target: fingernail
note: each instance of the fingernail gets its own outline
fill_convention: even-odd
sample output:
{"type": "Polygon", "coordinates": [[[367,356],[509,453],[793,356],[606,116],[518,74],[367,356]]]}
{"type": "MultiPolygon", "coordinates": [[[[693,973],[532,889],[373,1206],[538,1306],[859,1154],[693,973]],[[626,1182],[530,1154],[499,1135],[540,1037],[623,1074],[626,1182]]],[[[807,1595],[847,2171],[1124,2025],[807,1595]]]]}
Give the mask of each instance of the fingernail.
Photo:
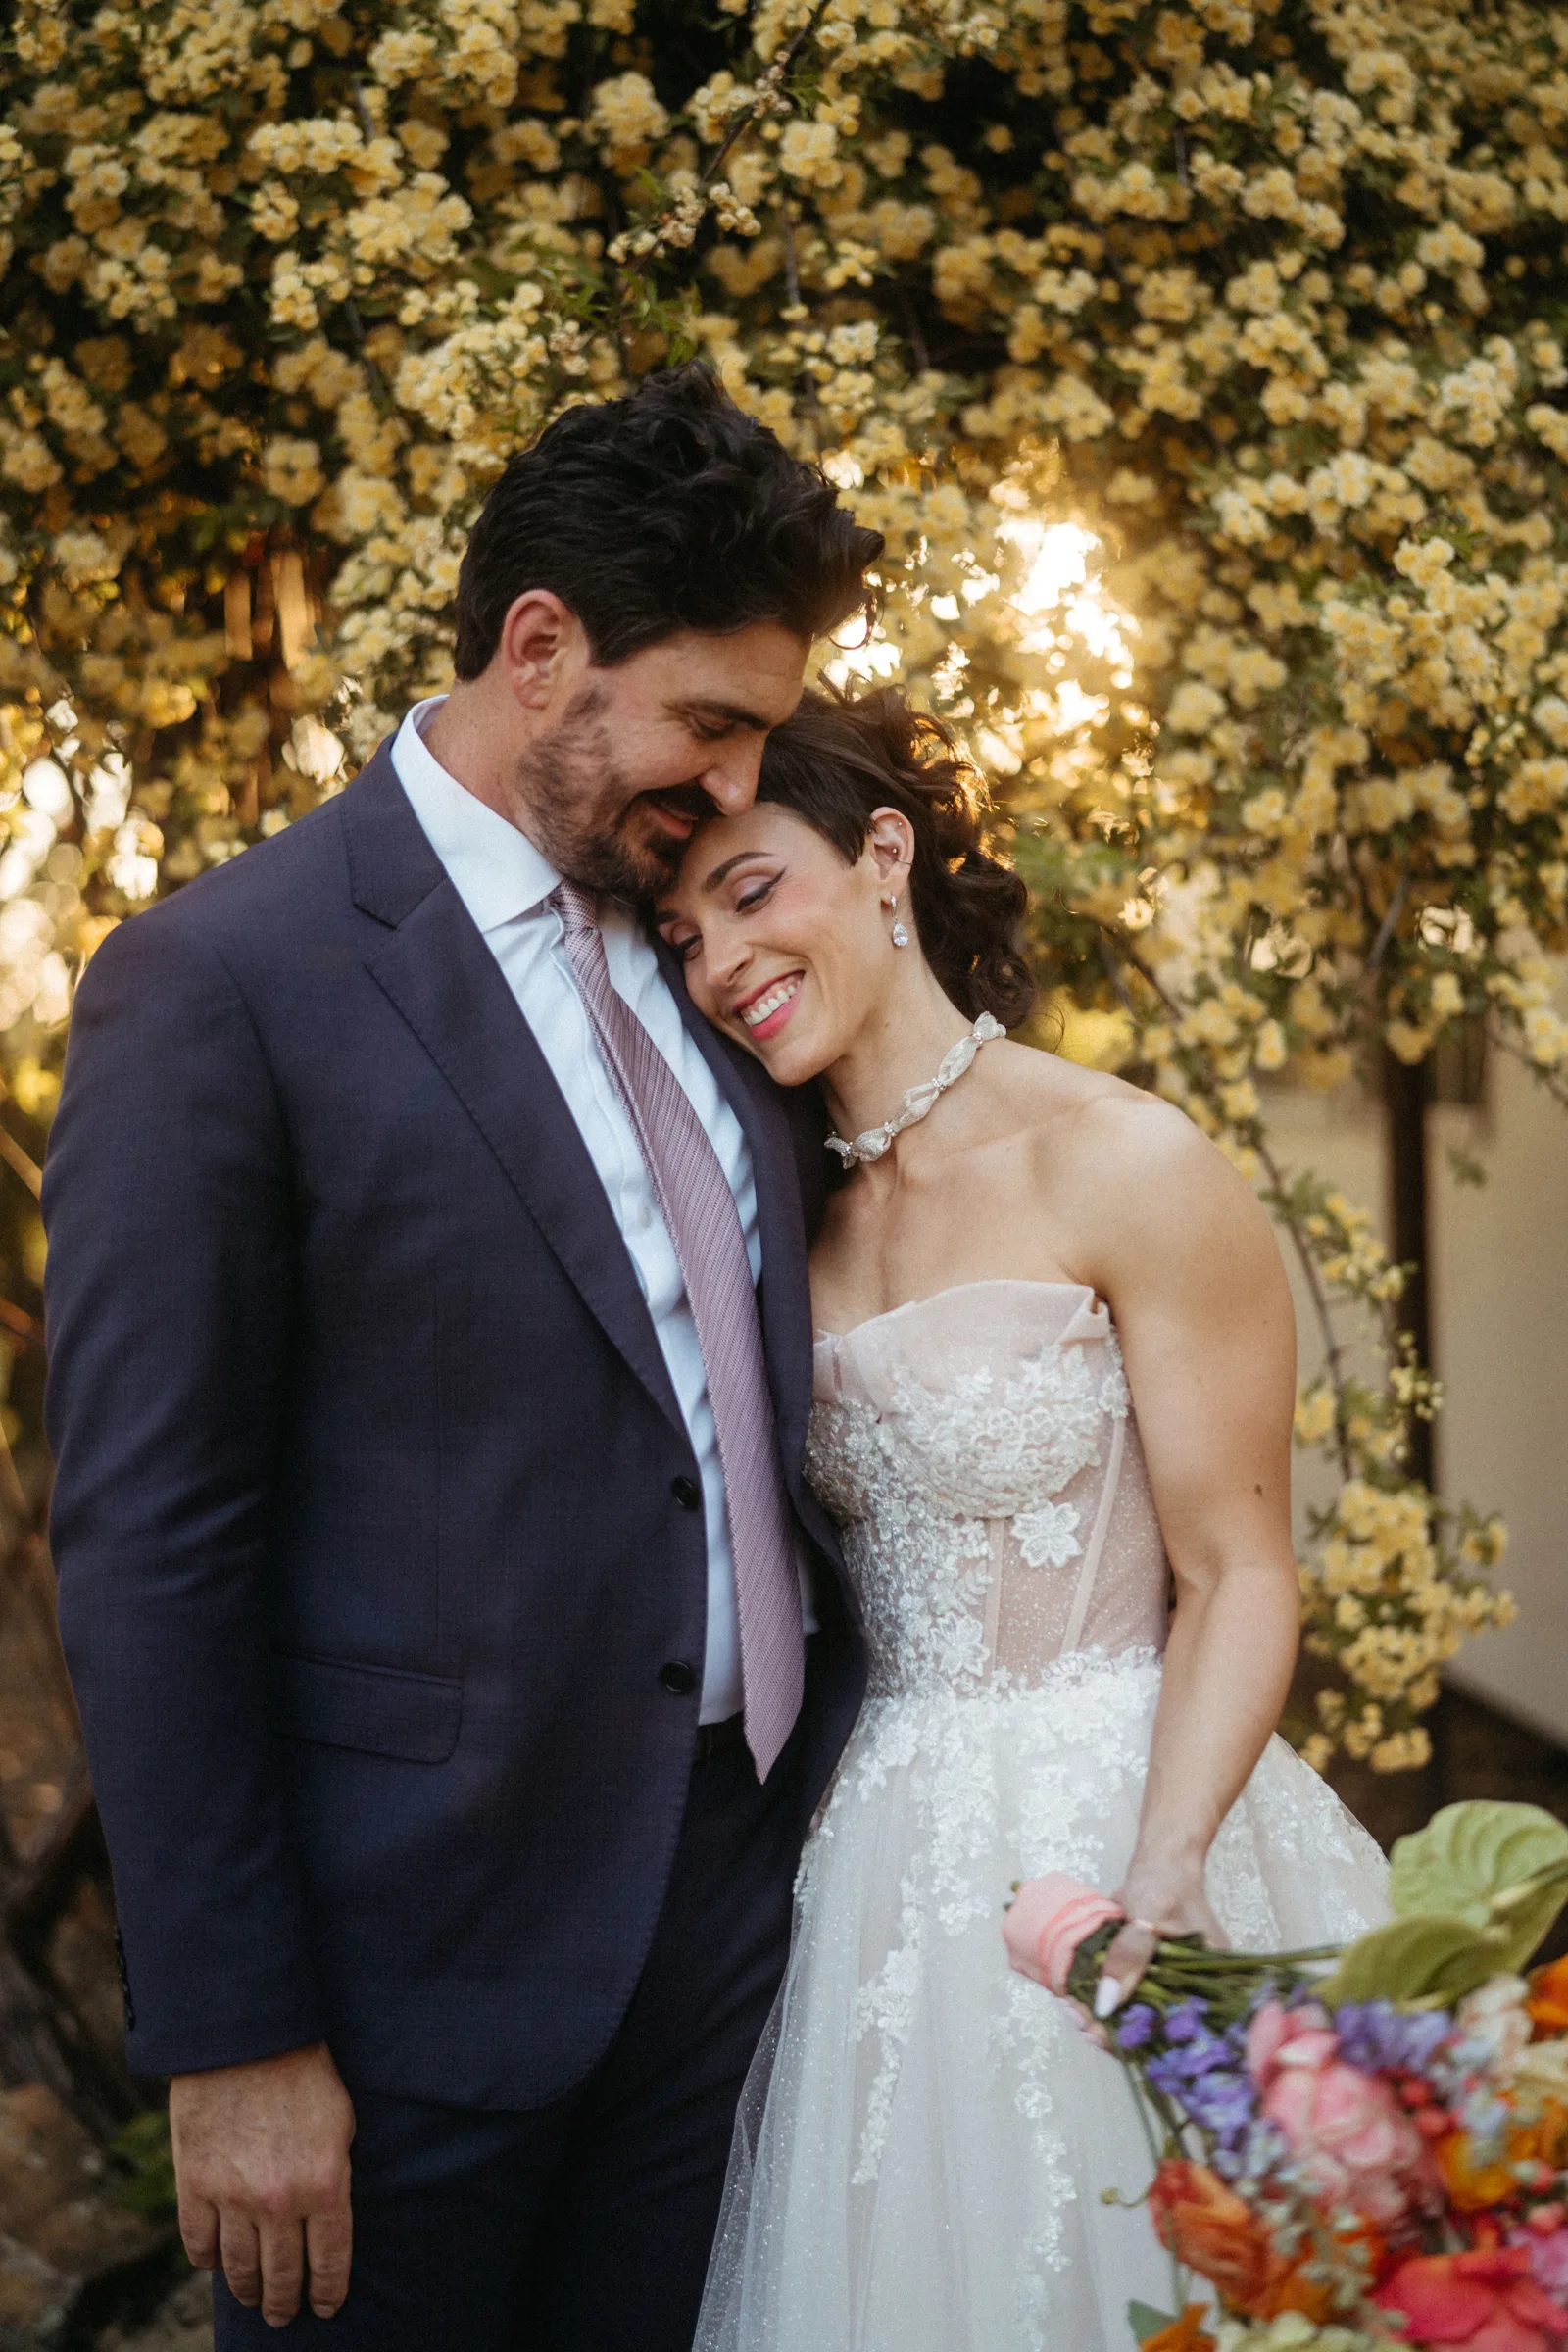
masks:
{"type": "Polygon", "coordinates": [[[1110,2018],[1122,1998],[1122,1989],[1117,1980],[1108,1976],[1102,1976],[1097,1988],[1093,2005],[1095,2017],[1102,2021],[1110,2018]]]}

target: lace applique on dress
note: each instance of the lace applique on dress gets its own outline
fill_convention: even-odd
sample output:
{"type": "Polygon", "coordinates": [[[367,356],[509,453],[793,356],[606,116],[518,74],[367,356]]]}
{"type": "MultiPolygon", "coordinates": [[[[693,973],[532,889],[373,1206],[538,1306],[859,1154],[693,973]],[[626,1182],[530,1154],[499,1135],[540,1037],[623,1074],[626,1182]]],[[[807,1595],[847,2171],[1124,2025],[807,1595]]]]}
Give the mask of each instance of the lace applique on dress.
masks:
{"type": "Polygon", "coordinates": [[[1076,1537],[1081,1514],[1074,1505],[1048,1502],[1031,1511],[1018,1513],[1013,1519],[1013,1534],[1023,1560],[1032,1567],[1062,1567],[1080,1555],[1082,1547],[1076,1537]]]}

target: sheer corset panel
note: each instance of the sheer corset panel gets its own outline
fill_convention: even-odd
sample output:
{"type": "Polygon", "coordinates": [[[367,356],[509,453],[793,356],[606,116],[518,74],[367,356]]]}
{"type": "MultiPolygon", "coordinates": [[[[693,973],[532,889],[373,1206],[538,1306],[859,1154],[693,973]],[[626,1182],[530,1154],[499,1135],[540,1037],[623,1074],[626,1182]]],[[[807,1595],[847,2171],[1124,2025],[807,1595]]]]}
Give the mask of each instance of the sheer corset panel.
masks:
{"type": "Polygon", "coordinates": [[[998,1280],[958,1286],[818,1341],[807,1475],[843,1533],[847,1559],[865,1610],[875,1693],[1028,1688],[1068,1651],[1162,1650],[1168,1610],[1169,1571],[1109,1311],[1086,1286],[998,1280]]]}

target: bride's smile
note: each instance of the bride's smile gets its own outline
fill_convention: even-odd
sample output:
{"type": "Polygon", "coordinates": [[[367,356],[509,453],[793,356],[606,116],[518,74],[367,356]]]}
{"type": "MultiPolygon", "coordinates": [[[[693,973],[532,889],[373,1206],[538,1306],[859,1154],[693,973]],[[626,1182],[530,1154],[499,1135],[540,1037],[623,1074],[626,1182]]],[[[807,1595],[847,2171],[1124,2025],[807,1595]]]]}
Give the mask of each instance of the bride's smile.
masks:
{"type": "Polygon", "coordinates": [[[778,981],[764,983],[749,997],[739,1001],[733,1008],[753,1038],[761,1041],[776,1035],[791,1015],[799,999],[805,972],[795,972],[778,981]]]}

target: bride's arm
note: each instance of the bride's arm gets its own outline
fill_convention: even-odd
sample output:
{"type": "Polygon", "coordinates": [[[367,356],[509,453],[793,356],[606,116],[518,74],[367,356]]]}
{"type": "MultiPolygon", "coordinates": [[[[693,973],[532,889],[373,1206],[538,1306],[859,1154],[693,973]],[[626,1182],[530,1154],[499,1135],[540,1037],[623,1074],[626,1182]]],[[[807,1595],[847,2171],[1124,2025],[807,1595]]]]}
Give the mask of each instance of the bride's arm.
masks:
{"type": "Polygon", "coordinates": [[[1223,1937],[1204,1898],[1203,1872],[1210,1843],[1275,1728],[1289,1686],[1298,1640],[1298,1591],[1290,1518],[1291,1442],[1297,1372],[1294,1307],[1267,1215],[1225,1158],[1181,1117],[1149,1102],[1106,1104],[1098,1121],[1107,1144],[1095,1204],[1097,1278],[1112,1308],[1176,1592],[1136,1851],[1118,1894],[1131,1920],[1107,1954],[1105,1973],[1127,1992],[1153,1949],[1150,1928],[1223,1937]]]}

